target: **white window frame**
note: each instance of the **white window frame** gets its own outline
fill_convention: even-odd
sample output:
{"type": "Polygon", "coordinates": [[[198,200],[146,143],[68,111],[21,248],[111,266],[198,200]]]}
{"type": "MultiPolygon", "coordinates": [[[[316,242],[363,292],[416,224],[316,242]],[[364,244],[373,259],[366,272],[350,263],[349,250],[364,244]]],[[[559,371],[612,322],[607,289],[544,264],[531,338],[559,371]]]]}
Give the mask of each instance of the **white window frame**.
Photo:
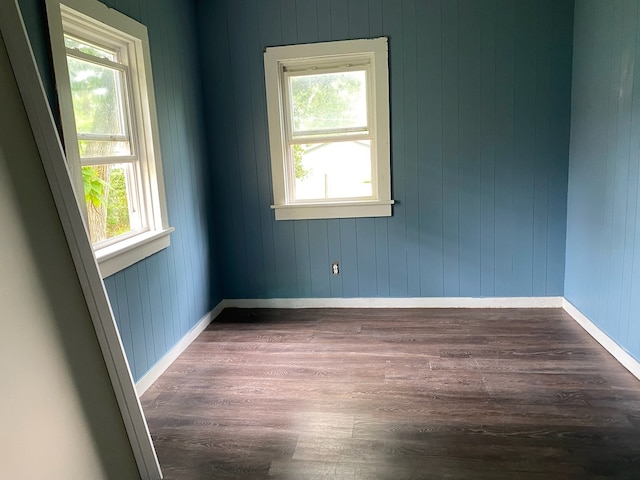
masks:
{"type": "MultiPolygon", "coordinates": [[[[272,47],[266,48],[264,54],[265,79],[274,204],[270,207],[275,211],[275,220],[316,219],[391,216],[393,201],[391,197],[388,56],[388,42],[386,37],[379,38],[272,47]],[[355,139],[366,139],[371,141],[372,195],[366,198],[313,200],[295,200],[293,193],[294,173],[295,169],[289,146],[304,139],[293,140],[289,104],[288,77],[302,71],[335,72],[347,72],[355,69],[367,71],[367,96],[368,128],[366,132],[347,133],[355,139]]],[[[329,143],[338,140],[330,135],[323,137],[313,135],[313,141],[323,140],[329,143]]]]}
{"type": "MultiPolygon", "coordinates": [[[[120,66],[126,76],[126,96],[128,100],[130,118],[126,118],[127,128],[126,135],[132,139],[133,156],[124,158],[133,162],[135,180],[132,191],[140,211],[140,226],[134,231],[94,245],[93,248],[103,279],[169,246],[171,233],[174,229],[169,227],[166,204],[148,36],[145,26],[95,0],[47,0],[47,9],[50,39],[67,164],[80,209],[86,222],[87,217],[80,156],[67,62],[67,51],[64,40],[65,34],[99,45],[121,50],[124,66],[120,66]]],[[[116,157],[95,159],[94,163],[123,163],[116,157]]]]}

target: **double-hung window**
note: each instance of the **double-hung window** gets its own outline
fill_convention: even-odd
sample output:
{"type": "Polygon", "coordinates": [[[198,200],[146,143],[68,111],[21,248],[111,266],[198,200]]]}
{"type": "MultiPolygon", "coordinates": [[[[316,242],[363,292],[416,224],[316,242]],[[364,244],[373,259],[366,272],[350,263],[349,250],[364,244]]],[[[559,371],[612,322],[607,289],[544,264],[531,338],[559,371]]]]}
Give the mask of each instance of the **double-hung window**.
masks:
{"type": "Polygon", "coordinates": [[[265,53],[265,73],[274,202],[275,220],[325,218],[391,216],[390,174],[388,66],[386,37],[369,40],[356,40],[266,48],[265,53]]]}
{"type": "Polygon", "coordinates": [[[169,233],[164,196],[147,34],[144,26],[94,0],[47,0],[52,51],[66,155],[75,190],[103,276],[114,273],[169,245],[169,233]]]}

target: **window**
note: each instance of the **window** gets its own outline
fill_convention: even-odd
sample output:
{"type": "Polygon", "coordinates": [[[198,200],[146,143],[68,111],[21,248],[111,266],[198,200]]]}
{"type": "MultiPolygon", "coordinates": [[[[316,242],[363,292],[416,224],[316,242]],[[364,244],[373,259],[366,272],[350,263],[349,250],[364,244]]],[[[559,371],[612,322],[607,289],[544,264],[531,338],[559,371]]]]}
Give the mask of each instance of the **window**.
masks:
{"type": "Polygon", "coordinates": [[[47,0],[51,45],[66,156],[75,191],[103,277],[110,275],[168,246],[170,231],[167,220],[147,33],[144,26],[94,0],[47,0]]]}
{"type": "Polygon", "coordinates": [[[389,122],[389,103],[387,38],[368,39],[266,48],[264,58],[268,118],[275,216],[275,220],[391,216],[389,122]]]}

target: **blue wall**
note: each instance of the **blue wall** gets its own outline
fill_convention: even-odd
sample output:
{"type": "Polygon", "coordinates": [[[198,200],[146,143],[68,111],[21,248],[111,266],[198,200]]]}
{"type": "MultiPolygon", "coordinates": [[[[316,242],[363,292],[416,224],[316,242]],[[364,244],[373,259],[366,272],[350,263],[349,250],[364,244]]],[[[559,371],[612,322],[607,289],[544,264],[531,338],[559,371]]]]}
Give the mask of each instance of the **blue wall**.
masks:
{"type": "Polygon", "coordinates": [[[422,1],[410,0],[224,0],[197,2],[207,124],[213,162],[212,183],[216,188],[212,220],[218,225],[224,298],[278,297],[537,296],[563,295],[571,71],[573,2],[545,0],[422,1]],[[270,205],[272,200],[263,73],[263,50],[265,46],[377,36],[389,36],[390,50],[393,197],[396,201],[393,218],[274,222],[270,205]],[[341,261],[341,276],[330,276],[330,261],[341,261]]]}
{"type": "MultiPolygon", "coordinates": [[[[170,224],[176,228],[169,248],[106,279],[105,283],[134,378],[138,379],[189,331],[222,298],[215,275],[215,256],[209,242],[210,237],[208,216],[210,175],[202,126],[201,96],[193,4],[179,0],[102,0],[108,5],[146,25],[149,33],[165,183],[170,224]]],[[[19,0],[46,88],[55,110],[55,93],[51,75],[44,3],[38,0],[19,0]]]]}
{"type": "MultiPolygon", "coordinates": [[[[356,0],[227,0],[187,2],[178,0],[106,0],[107,4],[145,24],[149,30],[170,222],[176,228],[170,248],[105,280],[135,379],[139,378],[222,298],[285,297],[526,296],[563,295],[564,274],[573,1],[540,0],[426,1],[356,0]],[[393,218],[274,222],[270,205],[272,198],[266,124],[262,54],[267,45],[380,36],[390,37],[393,195],[397,202],[393,218]],[[332,260],[341,261],[341,276],[329,275],[332,260]]],[[[54,90],[49,64],[44,6],[40,0],[20,0],[46,88],[55,110],[54,90]]]]}
{"type": "Polygon", "coordinates": [[[576,3],[573,78],[566,273],[565,297],[634,357],[640,360],[640,212],[638,183],[640,175],[640,87],[640,47],[638,17],[640,12],[637,0],[610,2],[586,0],[576,3]]]}

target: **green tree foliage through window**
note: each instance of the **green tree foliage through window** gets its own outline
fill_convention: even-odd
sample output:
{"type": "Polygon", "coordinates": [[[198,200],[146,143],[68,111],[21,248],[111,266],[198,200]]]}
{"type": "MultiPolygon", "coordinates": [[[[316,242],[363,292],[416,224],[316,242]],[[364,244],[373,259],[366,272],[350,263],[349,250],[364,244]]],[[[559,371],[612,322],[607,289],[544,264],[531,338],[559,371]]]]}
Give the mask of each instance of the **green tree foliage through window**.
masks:
{"type": "Polygon", "coordinates": [[[366,92],[364,71],[309,75],[291,77],[292,91],[293,123],[294,132],[302,132],[312,130],[326,130],[331,131],[338,128],[351,127],[366,125],[366,92]]]}
{"type": "Polygon", "coordinates": [[[83,167],[82,171],[85,199],[88,206],[92,206],[95,208],[99,208],[105,201],[105,195],[110,185],[102,178],[100,176],[94,167],[83,167]]]}
{"type": "Polygon", "coordinates": [[[130,230],[130,226],[129,209],[126,184],[126,176],[124,168],[113,168],[110,175],[111,194],[109,195],[107,209],[107,237],[110,238],[126,233],[130,230]]]}
{"type": "MultiPolygon", "coordinates": [[[[108,158],[131,154],[129,143],[126,139],[127,133],[123,72],[117,69],[89,61],[69,54],[67,60],[76,128],[79,135],[78,144],[81,159],[94,158],[108,158]]],[[[130,227],[126,177],[123,165],[103,164],[101,165],[84,165],[82,170],[87,216],[92,243],[96,243],[130,231],[130,227]]],[[[66,36],[65,43],[67,47],[82,53],[117,63],[117,54],[66,36]]]]}
{"type": "MultiPolygon", "coordinates": [[[[295,76],[290,78],[291,84],[292,117],[294,134],[309,131],[320,132],[324,130],[331,131],[337,128],[366,125],[366,96],[365,77],[363,71],[295,76]]],[[[303,157],[306,150],[304,145],[296,143],[292,147],[295,170],[295,177],[301,181],[311,172],[303,166],[303,157]]]]}

